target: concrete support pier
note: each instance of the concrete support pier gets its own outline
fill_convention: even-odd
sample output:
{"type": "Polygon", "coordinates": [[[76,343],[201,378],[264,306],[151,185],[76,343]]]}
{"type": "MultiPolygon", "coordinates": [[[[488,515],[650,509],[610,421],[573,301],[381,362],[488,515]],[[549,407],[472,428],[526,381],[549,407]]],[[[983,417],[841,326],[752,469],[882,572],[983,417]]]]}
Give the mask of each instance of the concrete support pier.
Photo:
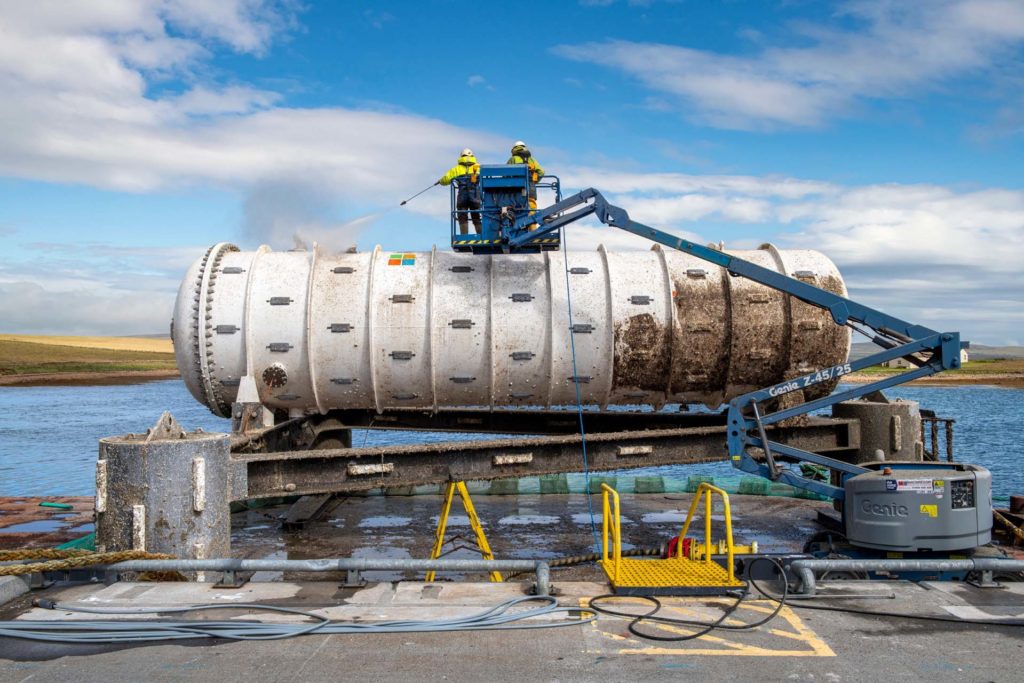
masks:
{"type": "Polygon", "coordinates": [[[228,434],[185,431],[169,412],[164,412],[155,425],[144,434],[130,434],[100,439],[96,473],[96,517],[97,549],[103,551],[139,550],[170,554],[182,559],[230,557],[230,443],[228,434]]]}
{"type": "Polygon", "coordinates": [[[921,439],[921,417],[918,403],[914,401],[897,400],[891,401],[852,400],[834,405],[832,409],[832,417],[857,419],[860,424],[860,445],[855,462],[859,463],[883,460],[914,461],[923,459],[923,445],[921,439]]]}

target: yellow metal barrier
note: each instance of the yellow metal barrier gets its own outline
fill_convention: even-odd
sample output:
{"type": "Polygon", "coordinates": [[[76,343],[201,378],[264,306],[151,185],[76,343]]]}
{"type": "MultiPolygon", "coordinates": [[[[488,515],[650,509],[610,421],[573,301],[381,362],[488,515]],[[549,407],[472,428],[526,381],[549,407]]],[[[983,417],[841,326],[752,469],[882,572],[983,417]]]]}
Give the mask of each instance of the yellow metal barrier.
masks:
{"type": "Polygon", "coordinates": [[[613,569],[608,575],[613,584],[617,581],[621,565],[621,537],[620,502],[618,492],[606,484],[601,483],[602,495],[602,523],[603,533],[602,554],[603,564],[607,569],[609,560],[609,531],[611,531],[612,541],[613,569]],[[614,503],[613,509],[609,504],[610,496],[614,503]]]}
{"type": "Polygon", "coordinates": [[[733,542],[730,504],[726,492],[708,484],[701,484],[690,507],[673,556],[665,559],[622,558],[621,513],[619,494],[608,485],[602,484],[602,565],[616,593],[642,595],[664,594],[669,595],[718,594],[743,586],[734,576],[733,558],[738,549],[733,542]],[[683,554],[683,540],[693,521],[694,514],[703,500],[704,505],[705,527],[704,543],[688,557],[683,554]],[[724,501],[725,537],[724,542],[714,542],[711,537],[712,498],[715,493],[724,501]],[[716,550],[728,556],[725,569],[712,560],[716,550]]]}
{"type": "Polygon", "coordinates": [[[683,558],[683,542],[693,520],[694,514],[702,499],[704,500],[705,550],[703,554],[703,563],[708,564],[712,563],[713,545],[711,529],[712,523],[712,494],[718,494],[722,499],[725,528],[725,546],[727,558],[726,566],[730,583],[734,580],[734,548],[731,519],[731,511],[728,493],[723,490],[707,483],[701,483],[690,506],[685,522],[679,535],[676,546],[677,558],[683,558]]]}

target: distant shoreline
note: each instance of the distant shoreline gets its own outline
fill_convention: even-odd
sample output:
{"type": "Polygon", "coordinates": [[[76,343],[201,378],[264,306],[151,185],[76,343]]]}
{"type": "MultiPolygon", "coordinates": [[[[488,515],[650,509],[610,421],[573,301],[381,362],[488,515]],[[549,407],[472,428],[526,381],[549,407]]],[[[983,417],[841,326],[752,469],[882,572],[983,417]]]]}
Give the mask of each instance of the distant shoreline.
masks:
{"type": "Polygon", "coordinates": [[[0,376],[0,386],[9,386],[24,387],[74,385],[94,386],[128,384],[144,381],[149,381],[178,378],[181,374],[176,370],[131,370],[100,372],[79,372],[20,374],[0,376]]]}
{"type": "Polygon", "coordinates": [[[179,377],[170,339],[117,337],[90,337],[0,334],[0,386],[99,385],[122,384],[179,377]]]}
{"type": "MultiPolygon", "coordinates": [[[[913,380],[905,384],[912,386],[948,386],[981,385],[996,386],[1008,388],[1024,388],[1024,375],[1007,373],[979,374],[961,375],[946,373],[913,380]]],[[[845,382],[861,384],[879,380],[894,375],[887,373],[854,373],[842,377],[841,381],[845,382]]]]}

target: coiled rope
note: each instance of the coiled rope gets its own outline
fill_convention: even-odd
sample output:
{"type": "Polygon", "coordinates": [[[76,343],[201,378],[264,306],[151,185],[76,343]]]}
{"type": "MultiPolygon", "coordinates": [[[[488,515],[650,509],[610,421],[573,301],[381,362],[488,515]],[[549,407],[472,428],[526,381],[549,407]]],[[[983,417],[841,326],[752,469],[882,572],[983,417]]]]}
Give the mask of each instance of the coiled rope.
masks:
{"type": "Polygon", "coordinates": [[[98,552],[82,549],[68,549],[64,550],[38,548],[40,549],[27,549],[0,551],[0,562],[8,562],[29,561],[16,564],[0,565],[0,576],[9,576],[51,571],[56,571],[111,564],[129,560],[162,559],[175,559],[174,555],[133,550],[110,552],[98,552]]]}

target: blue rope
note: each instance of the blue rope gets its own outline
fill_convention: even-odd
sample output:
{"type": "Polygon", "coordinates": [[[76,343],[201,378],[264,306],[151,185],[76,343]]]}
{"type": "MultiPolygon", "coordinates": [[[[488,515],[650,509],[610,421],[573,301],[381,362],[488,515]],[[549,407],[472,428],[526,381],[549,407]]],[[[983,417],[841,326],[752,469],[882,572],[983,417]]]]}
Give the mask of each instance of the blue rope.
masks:
{"type": "Polygon", "coordinates": [[[595,551],[600,548],[600,544],[594,516],[590,476],[587,453],[587,446],[579,379],[573,329],[573,319],[568,259],[568,247],[566,239],[567,229],[562,228],[560,232],[560,239],[563,253],[565,257],[565,271],[570,344],[572,357],[573,379],[575,387],[576,404],[581,438],[583,465],[583,471],[585,478],[585,490],[595,551]]]}

